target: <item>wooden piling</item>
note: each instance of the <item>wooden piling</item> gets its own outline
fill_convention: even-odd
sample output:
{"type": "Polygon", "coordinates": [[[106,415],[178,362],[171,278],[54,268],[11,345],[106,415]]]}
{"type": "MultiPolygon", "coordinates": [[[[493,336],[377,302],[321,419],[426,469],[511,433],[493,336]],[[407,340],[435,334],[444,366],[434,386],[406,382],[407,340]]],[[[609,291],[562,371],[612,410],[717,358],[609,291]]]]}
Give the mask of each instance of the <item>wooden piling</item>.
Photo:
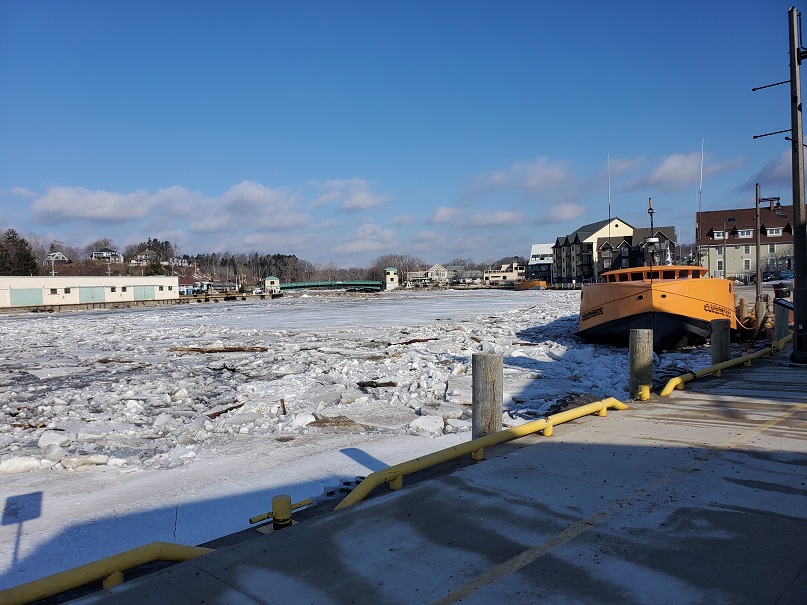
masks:
{"type": "Polygon", "coordinates": [[[653,331],[649,329],[631,329],[629,341],[629,392],[632,399],[649,398],[649,392],[652,384],[653,362],[653,331]]]}
{"type": "Polygon", "coordinates": [[[715,319],[711,321],[711,358],[712,366],[729,360],[730,356],[730,329],[731,323],[729,319],[715,319]]]}
{"type": "Polygon", "coordinates": [[[503,355],[488,353],[473,353],[472,358],[472,438],[478,438],[502,430],[503,394],[503,355]]]}

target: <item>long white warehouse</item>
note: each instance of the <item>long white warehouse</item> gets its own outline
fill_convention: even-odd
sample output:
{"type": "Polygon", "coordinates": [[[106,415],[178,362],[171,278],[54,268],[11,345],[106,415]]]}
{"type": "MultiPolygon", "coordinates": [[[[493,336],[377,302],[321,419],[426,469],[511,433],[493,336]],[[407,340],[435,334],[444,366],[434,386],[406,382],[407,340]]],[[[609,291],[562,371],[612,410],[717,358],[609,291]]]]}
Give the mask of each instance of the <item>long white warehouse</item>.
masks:
{"type": "Polygon", "coordinates": [[[96,305],[101,306],[152,301],[166,303],[179,299],[178,277],[166,276],[27,276],[0,276],[0,308],[55,307],[74,305],[96,305]]]}

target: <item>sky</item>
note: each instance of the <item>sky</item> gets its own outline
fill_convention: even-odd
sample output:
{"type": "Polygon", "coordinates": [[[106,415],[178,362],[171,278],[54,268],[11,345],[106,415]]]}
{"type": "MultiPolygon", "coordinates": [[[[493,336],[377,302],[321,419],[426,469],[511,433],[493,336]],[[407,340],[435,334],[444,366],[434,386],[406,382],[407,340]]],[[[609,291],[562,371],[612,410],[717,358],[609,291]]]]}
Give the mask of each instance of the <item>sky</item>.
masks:
{"type": "Polygon", "coordinates": [[[655,226],[675,225],[681,243],[694,240],[695,211],[754,206],[754,183],[760,183],[762,194],[791,202],[789,143],[783,134],[753,140],[753,136],[790,128],[789,86],[751,89],[789,79],[788,11],[794,0],[554,2],[541,1],[277,2],[141,1],[137,2],[0,0],[0,227],[79,248],[108,237],[119,249],[152,238],[171,241],[185,254],[228,251],[294,254],[319,266],[365,267],[384,254],[408,254],[436,264],[464,257],[481,263],[509,256],[528,256],[532,243],[550,243],[588,223],[615,216],[635,227],[649,227],[648,198],[653,198],[655,226]]]}

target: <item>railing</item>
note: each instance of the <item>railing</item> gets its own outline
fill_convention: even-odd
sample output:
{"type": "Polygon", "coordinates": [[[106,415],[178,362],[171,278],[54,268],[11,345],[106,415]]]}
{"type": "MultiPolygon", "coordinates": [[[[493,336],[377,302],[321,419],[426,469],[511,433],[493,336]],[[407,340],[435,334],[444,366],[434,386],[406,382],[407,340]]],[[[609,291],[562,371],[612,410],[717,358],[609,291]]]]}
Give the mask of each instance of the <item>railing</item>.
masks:
{"type": "Polygon", "coordinates": [[[788,341],[792,340],[792,334],[789,335],[780,340],[772,342],[771,347],[767,347],[751,354],[736,358],[698,370],[691,371],[677,377],[670,379],[660,393],[660,396],[669,396],[675,390],[684,390],[684,384],[693,380],[710,374],[720,378],[721,370],[742,364],[746,366],[750,366],[752,360],[762,357],[766,357],[779,350],[783,349],[788,341]]]}
{"type": "Polygon", "coordinates": [[[484,448],[541,431],[544,436],[552,436],[554,426],[595,413],[599,416],[605,416],[608,409],[626,410],[628,406],[614,398],[609,398],[581,406],[481,437],[408,461],[371,473],[346,497],[336,506],[335,510],[346,508],[360,502],[378,486],[388,482],[391,489],[400,489],[403,485],[403,477],[464,455],[471,454],[474,460],[482,460],[484,456],[484,448]]]}

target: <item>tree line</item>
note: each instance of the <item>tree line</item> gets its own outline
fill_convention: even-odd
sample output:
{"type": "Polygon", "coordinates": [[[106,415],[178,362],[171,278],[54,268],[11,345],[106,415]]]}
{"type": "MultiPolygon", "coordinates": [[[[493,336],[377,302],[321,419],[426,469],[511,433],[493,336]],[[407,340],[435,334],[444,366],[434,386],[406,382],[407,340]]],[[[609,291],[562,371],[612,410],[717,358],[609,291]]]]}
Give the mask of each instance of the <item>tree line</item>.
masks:
{"type": "MultiPolygon", "coordinates": [[[[228,251],[194,254],[183,254],[178,244],[153,238],[128,246],[123,250],[124,264],[91,260],[92,253],[106,249],[119,251],[114,241],[108,238],[101,238],[83,247],[71,247],[59,241],[48,241],[34,234],[24,238],[12,229],[7,229],[0,240],[0,275],[33,275],[52,273],[63,275],[155,275],[170,274],[188,277],[203,276],[214,281],[223,281],[239,284],[262,284],[267,276],[276,276],[284,283],[312,281],[383,280],[385,268],[396,268],[403,281],[409,271],[426,270],[435,264],[409,254],[388,254],[377,257],[368,267],[337,267],[334,262],[315,264],[291,254],[268,254],[257,251],[238,253],[228,251]],[[70,260],[69,264],[51,264],[47,261],[48,253],[60,252],[70,260]],[[142,264],[130,265],[129,260],[143,258],[142,264]]],[[[507,257],[478,263],[468,258],[456,258],[441,264],[445,266],[460,266],[467,270],[481,271],[512,262],[527,262],[523,257],[507,257]]]]}

